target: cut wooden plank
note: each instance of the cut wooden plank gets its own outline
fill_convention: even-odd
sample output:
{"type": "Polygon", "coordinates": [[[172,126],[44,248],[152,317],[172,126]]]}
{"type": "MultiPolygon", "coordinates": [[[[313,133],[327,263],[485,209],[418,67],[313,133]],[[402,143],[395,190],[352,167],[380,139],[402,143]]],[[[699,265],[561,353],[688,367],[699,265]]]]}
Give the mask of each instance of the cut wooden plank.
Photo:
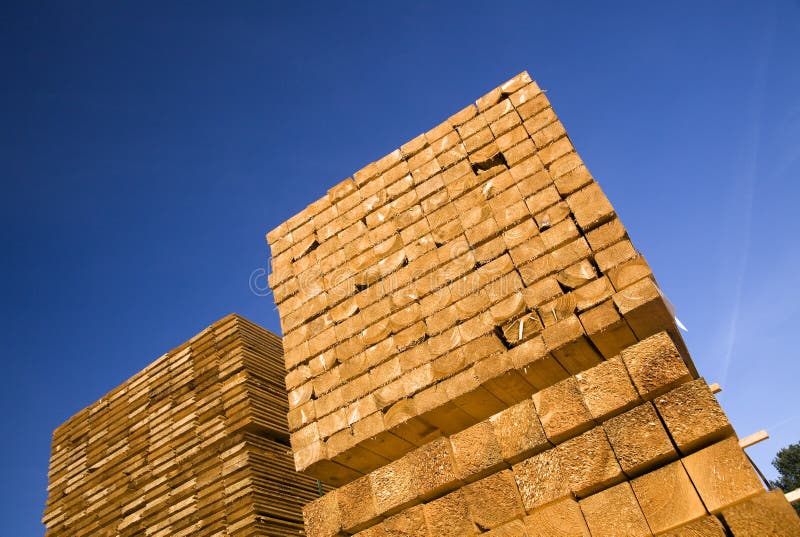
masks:
{"type": "Polygon", "coordinates": [[[637,342],[637,338],[617,310],[612,300],[608,300],[586,311],[579,314],[579,318],[589,338],[605,359],[609,359],[617,355],[625,348],[637,342]]]}
{"type": "Polygon", "coordinates": [[[426,537],[429,535],[425,518],[424,506],[418,505],[386,519],[382,524],[389,536],[406,537],[426,537]]]}
{"type": "Polygon", "coordinates": [[[518,519],[509,522],[488,532],[484,532],[482,535],[486,537],[529,537],[524,524],[522,520],[518,519]]]}
{"type": "Polygon", "coordinates": [[[560,465],[571,490],[577,497],[582,498],[623,480],[624,476],[607,437],[602,427],[597,427],[581,435],[561,443],[555,448],[560,465]]]}
{"type": "Polygon", "coordinates": [[[513,466],[514,477],[525,509],[529,512],[537,508],[558,500],[573,497],[568,482],[568,470],[563,467],[555,449],[550,449],[525,460],[513,466]]]}
{"type": "Polygon", "coordinates": [[[709,385],[709,389],[713,395],[714,394],[721,392],[722,390],[721,386],[717,383],[713,383],[709,385]]]}
{"type": "Polygon", "coordinates": [[[528,537],[559,537],[563,536],[586,537],[591,537],[582,512],[577,501],[571,498],[566,498],[534,510],[524,519],[528,537]]]}
{"type": "Polygon", "coordinates": [[[528,398],[536,391],[515,368],[512,358],[508,353],[502,352],[486,358],[476,363],[473,367],[480,383],[493,395],[507,405],[511,405],[528,398]]]}
{"type": "Polygon", "coordinates": [[[511,470],[504,470],[484,478],[463,488],[463,492],[468,508],[470,516],[475,525],[482,530],[490,530],[516,518],[520,518],[526,514],[511,470]]]}
{"type": "Polygon", "coordinates": [[[792,491],[785,494],[786,499],[792,504],[797,503],[800,499],[800,489],[796,489],[792,491]]]}
{"type": "Polygon", "coordinates": [[[625,482],[591,496],[580,501],[580,507],[590,531],[593,537],[618,537],[622,536],[639,537],[646,537],[652,535],[644,516],[629,483],[625,482]]]}
{"type": "Polygon", "coordinates": [[[795,537],[800,535],[800,518],[779,489],[768,492],[764,492],[742,503],[724,509],[722,513],[724,519],[734,537],[759,535],[781,537],[795,537]]]}
{"type": "Polygon", "coordinates": [[[632,408],[641,402],[637,392],[620,357],[616,356],[575,376],[583,401],[593,417],[598,423],[632,408]]]}
{"type": "Polygon", "coordinates": [[[740,447],[745,448],[749,447],[756,444],[769,438],[768,433],[764,430],[762,430],[757,432],[740,439],[739,442],[740,447]]]}
{"type": "Polygon", "coordinates": [[[435,535],[443,537],[465,537],[478,534],[479,531],[470,517],[468,504],[462,491],[458,490],[424,505],[425,516],[430,535],[435,535]]]}
{"type": "Polygon", "coordinates": [[[504,465],[504,461],[499,443],[495,437],[490,421],[486,420],[451,436],[450,441],[455,464],[456,474],[460,480],[475,480],[495,472],[504,465]]]}
{"type": "Polygon", "coordinates": [[[369,526],[377,520],[378,514],[373,499],[371,484],[369,476],[363,476],[339,488],[335,492],[342,528],[349,533],[356,532],[369,526]]]}
{"type": "Polygon", "coordinates": [[[637,254],[637,256],[613,268],[608,271],[608,277],[615,290],[619,291],[633,284],[646,277],[652,278],[652,271],[643,256],[637,254]]]}
{"type": "Polygon", "coordinates": [[[646,400],[650,400],[691,379],[691,375],[670,336],[665,332],[660,332],[645,339],[621,352],[622,359],[641,397],[646,400]]]}
{"type": "Polygon", "coordinates": [[[592,182],[582,189],[572,194],[567,197],[567,202],[572,210],[578,224],[584,232],[586,232],[613,218],[614,214],[613,208],[597,183],[592,182]]]}
{"type": "Polygon", "coordinates": [[[723,509],[746,500],[764,491],[764,489],[752,466],[735,438],[731,437],[694,453],[683,459],[682,461],[692,481],[707,509],[713,513],[718,513],[723,509]]]}
{"type": "Polygon", "coordinates": [[[571,316],[548,327],[542,332],[547,352],[552,354],[565,369],[573,375],[600,363],[603,359],[592,346],[586,337],[583,327],[576,316],[571,316]]]}
{"type": "Polygon", "coordinates": [[[646,403],[606,421],[603,426],[622,469],[629,478],[639,475],[678,457],[677,453],[651,402],[646,403]]]}
{"type": "Polygon", "coordinates": [[[537,389],[543,389],[569,376],[568,372],[562,366],[546,349],[543,338],[537,336],[512,349],[508,353],[515,367],[530,385],[537,389]]]}
{"type": "Polygon", "coordinates": [[[374,505],[378,514],[382,515],[393,514],[405,508],[417,499],[418,489],[416,478],[416,469],[410,463],[408,457],[403,457],[370,473],[369,475],[374,505]]]}
{"type": "Polygon", "coordinates": [[[679,528],[663,533],[662,536],[667,537],[726,537],[726,531],[717,517],[711,515],[685,525],[679,528]]]}
{"type": "Polygon", "coordinates": [[[417,481],[417,494],[419,498],[427,499],[439,496],[443,493],[456,488],[458,483],[450,441],[446,438],[439,438],[411,452],[408,456],[409,463],[416,469],[417,481]]]}
{"type": "Polygon", "coordinates": [[[631,481],[631,485],[639,504],[652,531],[657,534],[674,529],[704,517],[707,513],[682,464],[677,461],[646,474],[631,481]]]}
{"type": "Polygon", "coordinates": [[[663,330],[668,331],[685,361],[693,377],[698,377],[697,373],[681,335],[675,325],[673,310],[652,280],[645,278],[614,294],[613,299],[617,308],[639,340],[644,339],[663,330]]]}
{"type": "Polygon", "coordinates": [[[507,462],[513,464],[551,447],[536,413],[533,401],[528,399],[490,417],[489,422],[492,427],[493,435],[497,440],[502,457],[507,462]]]}
{"type": "Polygon", "coordinates": [[[700,378],[679,387],[654,399],[654,403],[671,436],[681,453],[685,455],[726,437],[734,435],[733,429],[728,419],[704,380],[700,378]]]}
{"type": "Polygon", "coordinates": [[[592,428],[595,424],[589,411],[585,405],[575,378],[570,377],[552,386],[533,394],[533,401],[539,419],[549,441],[555,444],[579,434],[592,428]]]}
{"type": "Polygon", "coordinates": [[[341,530],[341,525],[339,517],[339,508],[335,492],[332,492],[321,497],[306,505],[303,510],[305,528],[307,537],[330,537],[342,535],[341,530]]]}

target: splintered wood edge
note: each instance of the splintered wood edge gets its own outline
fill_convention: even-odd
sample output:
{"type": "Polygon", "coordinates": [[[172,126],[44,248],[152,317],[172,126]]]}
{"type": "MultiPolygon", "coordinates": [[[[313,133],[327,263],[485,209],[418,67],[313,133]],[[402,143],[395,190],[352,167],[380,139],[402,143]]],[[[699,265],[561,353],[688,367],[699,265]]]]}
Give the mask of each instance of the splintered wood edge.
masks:
{"type": "Polygon", "coordinates": [[[790,504],[794,504],[795,503],[800,502],[800,488],[799,488],[785,494],[785,496],[787,500],[790,504]]]}
{"type": "Polygon", "coordinates": [[[746,448],[756,444],[769,438],[768,434],[765,430],[761,430],[739,440],[739,444],[741,448],[746,448]]]}
{"type": "Polygon", "coordinates": [[[712,383],[714,384],[709,385],[709,390],[710,390],[712,394],[716,394],[722,391],[722,387],[717,383],[712,383]]]}

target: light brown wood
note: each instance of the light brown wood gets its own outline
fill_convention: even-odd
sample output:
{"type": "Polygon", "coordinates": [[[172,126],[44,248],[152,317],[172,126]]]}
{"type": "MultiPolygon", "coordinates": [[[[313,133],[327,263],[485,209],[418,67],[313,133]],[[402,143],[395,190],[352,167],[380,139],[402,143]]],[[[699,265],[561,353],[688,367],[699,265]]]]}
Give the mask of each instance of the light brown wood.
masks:
{"type": "Polygon", "coordinates": [[[456,488],[458,483],[453,455],[450,442],[447,438],[439,438],[411,452],[408,456],[408,460],[412,467],[416,469],[418,498],[429,499],[439,496],[443,493],[456,488]]]}
{"type": "Polygon", "coordinates": [[[711,515],[685,525],[679,528],[661,534],[666,537],[725,537],[726,533],[721,523],[717,517],[711,515]]]}
{"type": "Polygon", "coordinates": [[[612,301],[608,300],[580,314],[579,318],[593,344],[597,348],[604,358],[609,359],[617,355],[625,348],[635,343],[638,340],[625,321],[620,315],[612,301]]]}
{"type": "Polygon", "coordinates": [[[507,405],[511,405],[528,398],[536,391],[515,368],[512,358],[507,352],[500,352],[476,362],[472,368],[480,384],[495,397],[507,405]]]}
{"type": "Polygon", "coordinates": [[[575,378],[570,377],[552,386],[533,394],[533,402],[535,406],[537,415],[549,441],[554,444],[577,435],[591,428],[595,425],[591,415],[584,403],[575,378]]]}
{"type": "Polygon", "coordinates": [[[654,399],[654,403],[671,436],[681,453],[687,454],[734,434],[732,426],[703,378],[685,384],[665,394],[654,399]]]}
{"type": "Polygon", "coordinates": [[[516,482],[524,507],[528,512],[552,502],[566,498],[572,498],[568,480],[568,470],[562,465],[555,449],[549,449],[514,465],[513,470],[516,482]]]}
{"type": "Polygon", "coordinates": [[[507,462],[513,464],[551,447],[537,415],[533,401],[528,399],[510,407],[490,417],[489,422],[492,427],[493,435],[496,439],[503,459],[507,462]]]}
{"type": "Polygon", "coordinates": [[[470,517],[476,526],[482,530],[489,530],[496,528],[509,521],[524,516],[525,512],[515,482],[512,470],[504,470],[484,478],[476,482],[463,487],[463,494],[468,506],[470,517]]]}
{"type": "Polygon", "coordinates": [[[525,311],[525,303],[521,292],[515,292],[507,298],[503,300],[491,307],[490,312],[492,320],[496,325],[501,325],[505,323],[509,320],[518,316],[525,311]]]}
{"type": "Polygon", "coordinates": [[[306,534],[309,537],[331,537],[340,535],[341,525],[339,517],[339,508],[335,492],[332,492],[321,497],[306,505],[303,510],[306,534]]]}
{"type": "Polygon", "coordinates": [[[795,537],[800,535],[800,518],[779,489],[768,492],[764,492],[747,501],[723,510],[723,517],[731,532],[734,537],[757,535],[784,537],[795,537]]]}
{"type": "Polygon", "coordinates": [[[603,426],[622,469],[629,478],[634,477],[672,460],[676,459],[678,455],[651,402],[647,402],[605,422],[603,426]]]}
{"type": "Polygon", "coordinates": [[[591,496],[580,501],[580,507],[590,531],[593,537],[618,537],[623,535],[633,537],[646,537],[652,535],[644,516],[629,483],[625,482],[591,496]]]}
{"type": "Polygon", "coordinates": [[[486,537],[528,537],[525,526],[522,520],[519,519],[513,520],[488,532],[482,533],[486,537]]]}
{"type": "Polygon", "coordinates": [[[425,519],[424,506],[420,505],[408,509],[388,518],[381,524],[389,536],[407,536],[411,537],[416,536],[425,537],[428,535],[427,524],[425,519]]]}
{"type": "Polygon", "coordinates": [[[459,490],[426,504],[424,508],[429,534],[444,537],[465,537],[478,534],[478,530],[470,518],[468,505],[462,491],[459,490]]]}
{"type": "Polygon", "coordinates": [[[713,513],[717,513],[726,508],[758,494],[764,490],[762,484],[735,438],[731,437],[696,452],[683,459],[683,463],[706,508],[713,513]]]}
{"type": "Polygon", "coordinates": [[[337,489],[335,493],[342,529],[350,533],[356,532],[369,526],[377,519],[377,512],[374,504],[370,480],[368,476],[363,476],[337,489]]]}
{"type": "Polygon", "coordinates": [[[573,375],[600,363],[602,358],[591,345],[586,337],[582,325],[576,316],[571,316],[545,328],[542,332],[547,352],[551,353],[565,369],[573,375]]]}
{"type": "Polygon", "coordinates": [[[561,295],[536,309],[545,326],[550,326],[575,314],[577,307],[577,299],[575,294],[571,292],[566,294],[561,295]]]}
{"type": "Polygon", "coordinates": [[[619,291],[635,283],[644,278],[652,278],[653,276],[650,268],[643,256],[638,255],[633,258],[618,265],[608,271],[608,277],[615,290],[619,291]]]}
{"type": "Polygon", "coordinates": [[[757,432],[740,439],[739,444],[743,449],[751,446],[756,444],[769,438],[768,433],[764,430],[762,430],[757,432]]]}
{"type": "MultiPolygon", "coordinates": [[[[286,536],[302,531],[302,506],[317,497],[317,483],[309,477],[295,473],[288,442],[287,420],[288,398],[284,388],[284,367],[280,338],[233,314],[217,322],[186,343],[168,353],[54,431],[50,477],[49,498],[44,517],[47,536],[152,533],[187,536],[199,532],[198,517],[203,520],[203,531],[237,531],[286,536]]],[[[300,434],[321,448],[311,421],[300,426],[312,426],[300,434]]],[[[297,409],[314,410],[311,399],[297,409]]]]}
{"type": "Polygon", "coordinates": [[[677,461],[635,479],[631,483],[632,488],[651,530],[657,534],[674,529],[704,517],[707,513],[682,464],[677,461]]]}
{"type": "Polygon", "coordinates": [[[584,232],[586,232],[613,218],[614,214],[613,208],[597,183],[592,182],[582,189],[568,196],[566,200],[572,210],[578,224],[584,232]]]}
{"type": "Polygon", "coordinates": [[[641,341],[629,347],[621,352],[622,359],[641,397],[646,400],[652,399],[687,381],[691,380],[691,375],[670,336],[665,332],[660,332],[641,341]]]}
{"type": "Polygon", "coordinates": [[[622,481],[624,477],[605,432],[602,427],[596,427],[586,432],[560,444],[556,447],[557,457],[566,476],[567,481],[572,492],[575,496],[582,498],[622,481]]]}
{"type": "Polygon", "coordinates": [[[617,356],[596,366],[576,375],[577,384],[584,402],[595,421],[600,423],[635,406],[641,401],[620,358],[617,356]]]}
{"type": "Polygon", "coordinates": [[[504,465],[503,457],[499,443],[494,434],[491,424],[488,420],[484,420],[450,437],[451,448],[455,463],[456,475],[460,480],[475,480],[495,472],[504,465]]]}
{"type": "Polygon", "coordinates": [[[510,350],[509,354],[515,367],[530,385],[537,389],[543,389],[567,377],[569,374],[553,356],[547,351],[542,337],[536,336],[510,350]]]}
{"type": "Polygon", "coordinates": [[[614,294],[613,299],[617,308],[638,339],[644,339],[654,334],[664,330],[668,331],[681,354],[687,362],[687,366],[694,377],[698,376],[682,338],[675,324],[673,314],[670,307],[658,288],[651,279],[645,278],[614,294]]]}
{"type": "Polygon", "coordinates": [[[558,537],[568,535],[578,537],[590,537],[590,533],[578,503],[574,499],[566,498],[534,510],[525,518],[525,527],[527,531],[527,537],[558,537]]]}
{"type": "Polygon", "coordinates": [[[374,505],[378,514],[383,515],[392,514],[400,511],[409,506],[417,500],[416,470],[410,463],[406,456],[397,460],[370,473],[369,477],[374,505]]]}

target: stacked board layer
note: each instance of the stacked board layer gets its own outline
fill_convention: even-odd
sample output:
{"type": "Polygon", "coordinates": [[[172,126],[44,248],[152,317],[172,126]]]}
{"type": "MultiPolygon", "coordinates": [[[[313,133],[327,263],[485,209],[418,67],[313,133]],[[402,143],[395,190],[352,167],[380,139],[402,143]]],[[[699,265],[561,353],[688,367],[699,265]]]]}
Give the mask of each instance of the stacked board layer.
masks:
{"type": "Polygon", "coordinates": [[[92,405],[75,415],[54,432],[49,475],[48,499],[43,521],[47,536],[205,536],[296,535],[303,529],[301,507],[319,495],[317,482],[294,471],[289,449],[286,425],[287,406],[280,338],[235,314],[221,320],[161,358],[92,405]]]}
{"type": "Polygon", "coordinates": [[[282,323],[292,451],[296,469],[337,487],[305,508],[308,537],[358,534],[363,536],[560,535],[761,535],[750,530],[767,520],[752,513],[767,504],[786,521],[777,535],[798,535],[797,517],[789,517],[776,495],[765,492],[721,409],[696,370],[676,326],[673,312],[642,255],[636,250],[615,211],[579,157],[544,93],[524,72],[395,151],[360,170],[266,236],[272,252],[271,285],[282,323]],[[737,509],[747,521],[736,529],[737,509]]]}

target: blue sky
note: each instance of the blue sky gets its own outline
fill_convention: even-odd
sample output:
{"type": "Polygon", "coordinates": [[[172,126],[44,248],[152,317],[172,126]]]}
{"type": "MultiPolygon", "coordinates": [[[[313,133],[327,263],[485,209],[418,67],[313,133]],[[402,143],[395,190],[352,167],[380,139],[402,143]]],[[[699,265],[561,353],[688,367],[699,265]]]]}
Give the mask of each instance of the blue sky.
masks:
{"type": "Polygon", "coordinates": [[[0,514],[6,536],[40,535],[51,430],[165,352],[233,310],[277,332],[277,316],[270,297],[251,293],[248,278],[268,263],[264,234],[360,167],[438,123],[496,85],[525,69],[545,88],[581,155],[608,195],[689,330],[685,337],[700,371],[710,381],[724,384],[720,399],[741,436],[767,427],[773,439],[748,450],[764,471],[774,476],[769,460],[780,447],[800,439],[797,387],[800,365],[794,331],[800,308],[796,284],[800,255],[796,238],[800,168],[800,8],[798,1],[628,3],[487,2],[429,3],[409,1],[398,4],[338,2],[332,5],[249,2],[30,2],[0,7],[0,157],[3,165],[1,206],[3,367],[0,514]]]}

